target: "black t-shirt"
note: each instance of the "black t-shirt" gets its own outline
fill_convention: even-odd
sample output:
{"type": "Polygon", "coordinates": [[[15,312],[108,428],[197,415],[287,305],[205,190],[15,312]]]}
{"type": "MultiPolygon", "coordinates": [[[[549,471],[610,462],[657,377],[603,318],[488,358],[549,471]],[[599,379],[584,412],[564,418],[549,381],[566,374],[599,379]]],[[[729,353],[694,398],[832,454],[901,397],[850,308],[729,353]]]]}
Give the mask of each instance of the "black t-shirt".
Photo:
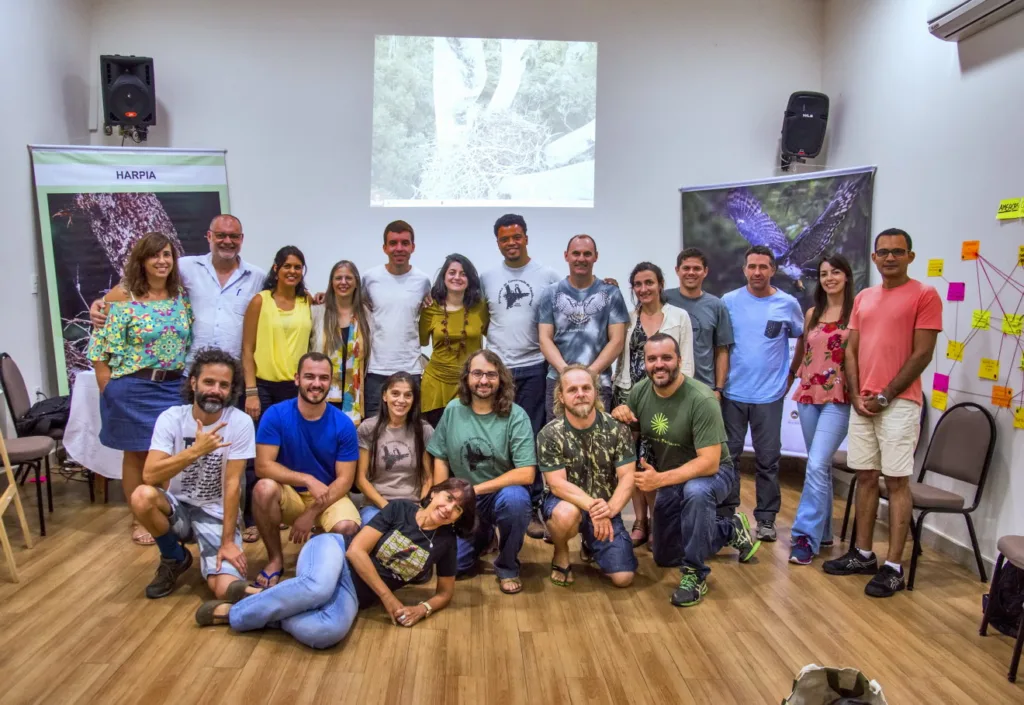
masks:
{"type": "MultiPolygon", "coordinates": [[[[452,526],[442,526],[433,531],[422,531],[417,524],[415,516],[420,507],[417,503],[407,500],[392,500],[370,521],[369,526],[381,532],[382,536],[370,553],[371,560],[379,576],[392,592],[402,587],[430,567],[436,565],[438,577],[455,577],[457,565],[457,539],[452,526]]],[[[360,608],[368,607],[379,600],[377,594],[353,571],[355,587],[360,608]]]]}

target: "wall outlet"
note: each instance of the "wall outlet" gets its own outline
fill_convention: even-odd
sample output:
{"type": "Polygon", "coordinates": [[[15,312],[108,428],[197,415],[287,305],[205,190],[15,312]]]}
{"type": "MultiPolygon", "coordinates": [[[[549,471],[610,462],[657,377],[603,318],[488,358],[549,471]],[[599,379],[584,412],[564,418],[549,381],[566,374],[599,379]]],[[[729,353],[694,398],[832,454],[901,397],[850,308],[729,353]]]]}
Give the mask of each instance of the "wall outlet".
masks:
{"type": "Polygon", "coordinates": [[[39,279],[38,274],[34,274],[31,276],[30,289],[30,293],[34,295],[38,295],[39,279]]]}

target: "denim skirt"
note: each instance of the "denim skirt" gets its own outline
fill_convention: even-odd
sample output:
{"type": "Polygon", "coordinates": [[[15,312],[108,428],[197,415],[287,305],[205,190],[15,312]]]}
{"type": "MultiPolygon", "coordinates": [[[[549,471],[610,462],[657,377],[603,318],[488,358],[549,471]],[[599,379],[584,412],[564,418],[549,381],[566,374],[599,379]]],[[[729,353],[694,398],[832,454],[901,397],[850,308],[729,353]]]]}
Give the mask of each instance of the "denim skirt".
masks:
{"type": "Polygon", "coordinates": [[[173,406],[186,403],[180,393],[188,378],[183,377],[175,380],[156,381],[135,377],[128,376],[110,380],[106,386],[100,400],[101,425],[100,440],[103,445],[120,451],[149,451],[153,429],[157,418],[162,412],[173,406]]]}

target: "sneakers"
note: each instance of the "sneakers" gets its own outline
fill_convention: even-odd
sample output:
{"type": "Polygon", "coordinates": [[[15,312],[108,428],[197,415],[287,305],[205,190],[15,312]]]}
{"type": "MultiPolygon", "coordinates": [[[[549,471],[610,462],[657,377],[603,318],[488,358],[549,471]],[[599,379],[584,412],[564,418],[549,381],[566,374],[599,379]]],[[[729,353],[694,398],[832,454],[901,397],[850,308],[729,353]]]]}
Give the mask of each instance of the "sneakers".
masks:
{"type": "Polygon", "coordinates": [[[777,539],[777,533],[774,520],[759,520],[757,524],[757,536],[758,540],[766,542],[775,542],[777,539]]]}
{"type": "Polygon", "coordinates": [[[749,521],[745,514],[741,512],[737,512],[731,519],[734,526],[734,533],[728,544],[739,551],[739,558],[740,562],[748,562],[754,555],[760,546],[760,541],[755,542],[752,537],[749,521]]]}
{"type": "Polygon", "coordinates": [[[812,563],[813,554],[811,546],[808,538],[804,536],[797,536],[790,552],[789,561],[791,563],[802,565],[808,565],[812,563]]]}
{"type": "Polygon", "coordinates": [[[905,584],[902,569],[899,572],[888,565],[883,565],[881,568],[868,583],[865,588],[865,593],[869,596],[880,598],[890,597],[897,592],[905,589],[905,584]]]}
{"type": "Polygon", "coordinates": [[[682,576],[678,587],[673,593],[671,597],[671,603],[676,606],[681,607],[687,607],[697,605],[701,600],[707,591],[707,585],[705,580],[699,577],[698,572],[692,568],[684,568],[682,576]]]}
{"type": "Polygon", "coordinates": [[[192,566],[193,558],[190,551],[185,550],[185,558],[181,561],[165,558],[161,559],[154,578],[145,590],[146,597],[150,599],[159,599],[169,595],[175,590],[177,579],[192,566]]]}
{"type": "Polygon", "coordinates": [[[877,558],[874,554],[869,558],[864,558],[855,547],[851,547],[849,551],[838,558],[824,562],[823,569],[825,573],[832,575],[876,574],[878,570],[877,558]]]}

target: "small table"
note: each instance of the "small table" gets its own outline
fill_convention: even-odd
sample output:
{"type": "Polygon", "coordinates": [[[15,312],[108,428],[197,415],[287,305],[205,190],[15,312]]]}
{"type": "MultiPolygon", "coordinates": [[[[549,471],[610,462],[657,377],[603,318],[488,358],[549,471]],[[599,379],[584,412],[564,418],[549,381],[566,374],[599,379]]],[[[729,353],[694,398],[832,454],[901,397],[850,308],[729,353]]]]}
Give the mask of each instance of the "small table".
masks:
{"type": "Polygon", "coordinates": [[[70,415],[63,439],[63,445],[71,458],[94,473],[105,478],[121,480],[123,452],[104,446],[100,441],[99,436],[101,427],[100,408],[100,393],[95,373],[90,370],[77,373],[72,391],[70,415]]]}

